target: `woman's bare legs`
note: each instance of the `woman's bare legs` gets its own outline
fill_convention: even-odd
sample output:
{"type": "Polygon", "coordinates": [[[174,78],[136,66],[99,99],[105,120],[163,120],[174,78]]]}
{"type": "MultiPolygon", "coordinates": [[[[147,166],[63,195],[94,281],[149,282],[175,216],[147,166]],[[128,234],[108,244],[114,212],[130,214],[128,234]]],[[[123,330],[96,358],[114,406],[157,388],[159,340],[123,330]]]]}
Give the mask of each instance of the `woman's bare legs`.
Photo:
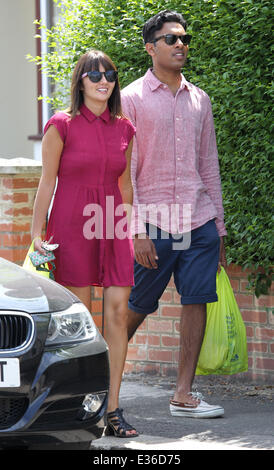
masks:
{"type": "MultiPolygon", "coordinates": [[[[109,348],[110,372],[110,383],[108,403],[108,412],[115,411],[119,406],[119,395],[123,371],[127,353],[128,345],[127,320],[128,310],[128,300],[131,287],[124,287],[112,286],[104,289],[104,303],[105,325],[105,339],[109,348]]],[[[91,313],[91,287],[76,287],[68,286],[67,288],[77,296],[81,300],[91,313]]],[[[135,435],[136,431],[125,431],[130,435],[135,435]]]]}
{"type": "Polygon", "coordinates": [[[130,288],[112,286],[104,289],[105,339],[109,347],[110,365],[111,374],[110,383],[110,391],[108,405],[108,411],[114,411],[119,405],[119,394],[123,371],[128,347],[127,328],[127,306],[130,288]]]}
{"type": "Polygon", "coordinates": [[[66,288],[76,295],[87,308],[91,313],[91,288],[90,286],[84,287],[78,287],[70,286],[66,286],[66,288]]]}
{"type": "MultiPolygon", "coordinates": [[[[127,323],[128,301],[131,287],[124,287],[112,286],[104,289],[104,303],[105,325],[105,339],[109,348],[110,370],[111,371],[109,396],[108,403],[108,411],[113,411],[119,407],[119,394],[123,371],[128,347],[127,323]]],[[[91,313],[91,287],[78,287],[68,286],[67,288],[77,296],[81,300],[91,313]]]]}
{"type": "MultiPolygon", "coordinates": [[[[131,287],[124,287],[112,286],[104,289],[104,303],[105,325],[105,339],[109,347],[110,369],[110,385],[108,405],[108,412],[112,412],[118,408],[119,408],[119,396],[121,383],[128,347],[127,321],[128,301],[131,287]]],[[[135,435],[137,431],[133,430],[131,431],[125,431],[130,435],[135,435]]]]}

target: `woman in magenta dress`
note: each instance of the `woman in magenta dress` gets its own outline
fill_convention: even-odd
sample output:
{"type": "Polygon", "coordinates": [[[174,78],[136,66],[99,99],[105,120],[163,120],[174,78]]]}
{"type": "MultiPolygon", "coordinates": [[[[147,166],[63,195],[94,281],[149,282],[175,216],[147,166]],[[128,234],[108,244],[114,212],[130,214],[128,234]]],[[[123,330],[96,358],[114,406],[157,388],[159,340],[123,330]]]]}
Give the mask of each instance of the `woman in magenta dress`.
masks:
{"type": "Polygon", "coordinates": [[[119,408],[119,393],[122,375],[127,352],[128,339],[127,334],[127,305],[131,287],[134,283],[133,270],[133,250],[132,241],[128,235],[128,221],[133,195],[130,172],[132,144],[135,128],[122,114],[117,70],[109,57],[102,52],[92,50],[83,55],[79,60],[74,70],[71,87],[71,106],[67,112],[58,112],[46,123],[42,145],[42,174],[34,206],[32,233],[36,249],[42,252],[42,231],[57,180],[57,186],[47,228],[46,239],[60,246],[55,252],[56,260],[55,280],[76,294],[91,312],[91,286],[104,286],[104,308],[106,319],[105,338],[109,346],[110,368],[110,386],[108,408],[108,431],[119,437],[132,437],[138,435],[135,429],[125,421],[119,408]]]}

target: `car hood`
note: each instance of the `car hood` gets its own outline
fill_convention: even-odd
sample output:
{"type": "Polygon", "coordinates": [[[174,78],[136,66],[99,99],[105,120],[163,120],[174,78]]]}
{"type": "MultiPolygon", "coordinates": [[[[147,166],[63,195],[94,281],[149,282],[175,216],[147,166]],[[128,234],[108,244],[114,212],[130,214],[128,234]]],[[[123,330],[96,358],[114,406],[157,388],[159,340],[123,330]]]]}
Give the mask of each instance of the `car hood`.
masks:
{"type": "Polygon", "coordinates": [[[57,283],[37,274],[31,272],[0,257],[0,310],[14,310],[23,311],[29,313],[45,313],[65,310],[75,302],[79,302],[79,299],[66,289],[57,283]]]}

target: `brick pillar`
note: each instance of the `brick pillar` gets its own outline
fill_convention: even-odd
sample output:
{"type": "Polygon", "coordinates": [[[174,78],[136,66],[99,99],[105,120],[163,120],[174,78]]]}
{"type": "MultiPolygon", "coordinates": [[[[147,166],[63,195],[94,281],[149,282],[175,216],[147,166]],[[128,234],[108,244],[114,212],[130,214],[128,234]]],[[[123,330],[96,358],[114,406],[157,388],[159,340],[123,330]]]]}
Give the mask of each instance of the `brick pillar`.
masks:
{"type": "Polygon", "coordinates": [[[31,241],[30,234],[33,204],[41,173],[41,163],[30,159],[22,158],[17,158],[13,159],[0,159],[0,256],[21,265],[24,260],[31,241]]]}
{"type": "Polygon", "coordinates": [[[91,290],[91,294],[92,302],[91,304],[92,316],[97,326],[101,333],[104,333],[103,322],[103,288],[101,287],[93,286],[91,290]]]}

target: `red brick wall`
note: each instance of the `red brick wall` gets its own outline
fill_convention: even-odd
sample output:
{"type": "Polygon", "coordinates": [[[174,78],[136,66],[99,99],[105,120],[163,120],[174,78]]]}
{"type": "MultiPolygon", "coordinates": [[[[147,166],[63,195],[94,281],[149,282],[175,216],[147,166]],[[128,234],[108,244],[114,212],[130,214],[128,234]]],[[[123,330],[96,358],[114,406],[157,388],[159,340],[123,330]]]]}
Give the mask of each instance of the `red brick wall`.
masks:
{"type": "MultiPolygon", "coordinates": [[[[149,316],[131,341],[127,358],[126,372],[153,372],[165,375],[176,374],[179,349],[179,324],[182,307],[172,279],[162,297],[158,311],[149,316]]],[[[248,273],[235,265],[231,265],[226,269],[246,327],[249,364],[249,369],[248,373],[243,374],[255,380],[274,380],[274,326],[274,300],[273,295],[262,296],[258,299],[246,290],[248,273]]]]}
{"type": "Polygon", "coordinates": [[[41,171],[41,165],[32,163],[28,163],[27,159],[15,159],[7,160],[1,159],[0,166],[0,256],[16,263],[21,264],[24,260],[31,241],[30,236],[32,209],[41,171]]]}
{"type": "MultiPolygon", "coordinates": [[[[22,265],[30,242],[30,229],[33,203],[40,175],[41,168],[28,161],[26,166],[21,166],[11,161],[4,163],[0,159],[0,256],[22,265]]],[[[154,373],[162,375],[176,374],[179,349],[179,324],[181,312],[180,299],[171,280],[161,299],[159,309],[148,317],[140,327],[129,345],[125,372],[141,372],[154,373]]],[[[248,273],[243,271],[239,266],[231,265],[227,270],[233,289],[245,323],[247,335],[249,362],[249,372],[242,374],[253,379],[266,381],[273,380],[274,374],[274,327],[274,308],[273,295],[262,296],[258,299],[246,290],[248,273]]],[[[92,307],[94,320],[102,332],[103,289],[98,287],[92,287],[92,307]]]]}

